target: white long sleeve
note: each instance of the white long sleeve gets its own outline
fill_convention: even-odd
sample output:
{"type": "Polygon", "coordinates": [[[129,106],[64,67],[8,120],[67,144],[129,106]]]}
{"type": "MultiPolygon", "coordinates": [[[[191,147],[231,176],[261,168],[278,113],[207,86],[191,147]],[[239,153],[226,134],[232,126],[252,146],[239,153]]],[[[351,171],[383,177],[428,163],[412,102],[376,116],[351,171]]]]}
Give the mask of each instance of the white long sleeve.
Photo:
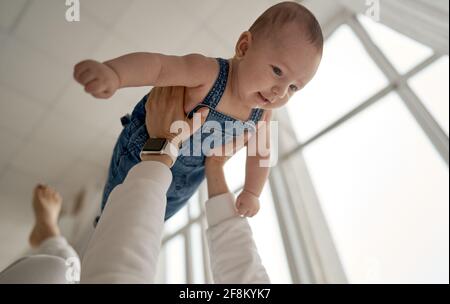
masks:
{"type": "Polygon", "coordinates": [[[115,188],[111,193],[105,208],[87,248],[81,264],[81,283],[153,283],[161,243],[166,203],[166,193],[172,179],[171,171],[168,167],[158,162],[146,161],[138,164],[131,169],[123,183],[115,188]]]}
{"type": "Polygon", "coordinates": [[[236,215],[234,208],[235,199],[233,193],[226,193],[213,197],[206,202],[206,213],[208,224],[207,236],[210,255],[211,266],[215,283],[255,284],[260,283],[271,283],[259,256],[257,249],[252,236],[252,232],[247,219],[236,215]]]}
{"type": "MultiPolygon", "coordinates": [[[[123,183],[115,188],[111,193],[108,201],[84,255],[81,265],[81,283],[153,283],[161,243],[166,203],[166,194],[172,179],[171,173],[168,167],[158,162],[147,161],[140,163],[131,169],[123,183]]],[[[213,274],[216,283],[269,283],[269,279],[261,262],[254,243],[248,221],[235,215],[233,210],[234,196],[229,193],[214,197],[206,202],[207,217],[209,225],[207,233],[213,274]]]]}

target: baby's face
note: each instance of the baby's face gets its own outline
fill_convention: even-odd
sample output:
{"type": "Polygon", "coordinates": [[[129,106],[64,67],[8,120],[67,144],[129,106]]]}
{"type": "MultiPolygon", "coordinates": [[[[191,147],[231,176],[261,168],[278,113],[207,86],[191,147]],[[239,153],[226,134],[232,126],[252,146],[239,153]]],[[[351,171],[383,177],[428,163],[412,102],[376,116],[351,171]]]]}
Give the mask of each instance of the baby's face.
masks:
{"type": "Polygon", "coordinates": [[[239,93],[248,106],[269,109],[279,108],[287,103],[294,93],[302,89],[314,76],[318,68],[321,58],[320,52],[309,42],[297,35],[290,35],[290,30],[298,30],[291,27],[286,26],[277,37],[272,37],[258,40],[253,40],[241,61],[238,73],[238,86],[239,93]]]}

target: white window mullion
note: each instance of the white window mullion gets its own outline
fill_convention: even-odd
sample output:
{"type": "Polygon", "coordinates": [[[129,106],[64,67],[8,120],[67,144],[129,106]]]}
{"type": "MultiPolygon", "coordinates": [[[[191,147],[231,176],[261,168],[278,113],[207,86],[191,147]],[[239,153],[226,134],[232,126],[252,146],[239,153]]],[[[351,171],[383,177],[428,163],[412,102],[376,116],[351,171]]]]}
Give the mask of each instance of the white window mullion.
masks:
{"type": "MultiPolygon", "coordinates": [[[[395,84],[391,83],[389,85],[382,89],[360,105],[350,111],[332,123],[304,142],[297,144],[297,146],[284,154],[280,156],[279,161],[283,162],[297,154],[301,149],[310,144],[321,137],[355,116],[366,109],[373,104],[382,99],[393,91],[397,88],[395,84]]],[[[408,79],[416,75],[422,71],[441,57],[438,55],[434,54],[416,66],[411,70],[407,72],[404,76],[405,79],[408,79]]],[[[286,126],[290,123],[283,119],[283,124],[280,123],[280,127],[287,128],[286,132],[291,132],[295,137],[295,132],[286,126]]]]}
{"type": "Polygon", "coordinates": [[[292,200],[288,193],[289,192],[280,168],[278,167],[273,169],[269,178],[275,201],[276,201],[275,206],[280,225],[280,229],[285,247],[287,259],[293,282],[297,284],[304,283],[315,283],[315,280],[312,274],[309,259],[305,253],[305,247],[301,244],[302,232],[297,227],[297,225],[291,211],[291,204],[288,202],[292,200]]]}
{"type": "Polygon", "coordinates": [[[412,90],[407,83],[407,79],[399,74],[394,67],[371,38],[365,29],[359,22],[355,16],[354,16],[348,20],[348,24],[359,38],[369,54],[392,84],[393,82],[398,88],[398,93],[411,113],[435,147],[448,166],[449,160],[449,141],[448,137],[436,121],[428,111],[417,96],[412,90]]]}
{"type": "MultiPolygon", "coordinates": [[[[321,210],[320,204],[300,150],[288,160],[282,160],[280,164],[273,169],[271,182],[273,185],[281,216],[280,223],[285,223],[285,230],[293,257],[293,263],[302,283],[347,283],[346,277],[325,218],[321,210]]],[[[294,144],[294,138],[288,138],[287,133],[280,132],[280,154],[284,154],[287,149],[294,144]]],[[[280,110],[281,115],[288,115],[280,110]]]]}
{"type": "Polygon", "coordinates": [[[193,261],[191,252],[191,248],[192,244],[190,236],[190,229],[192,225],[189,225],[189,229],[184,230],[183,234],[185,242],[184,241],[185,247],[185,255],[186,275],[186,280],[187,284],[192,284],[194,280],[193,277],[193,261]]]}
{"type": "Polygon", "coordinates": [[[204,268],[204,273],[205,283],[210,284],[214,283],[213,280],[210,262],[209,252],[208,247],[206,235],[207,226],[207,222],[205,213],[204,208],[204,203],[208,200],[207,185],[204,181],[200,186],[198,191],[199,191],[198,199],[201,206],[201,211],[202,215],[200,220],[202,235],[201,233],[202,244],[202,248],[204,268]]]}

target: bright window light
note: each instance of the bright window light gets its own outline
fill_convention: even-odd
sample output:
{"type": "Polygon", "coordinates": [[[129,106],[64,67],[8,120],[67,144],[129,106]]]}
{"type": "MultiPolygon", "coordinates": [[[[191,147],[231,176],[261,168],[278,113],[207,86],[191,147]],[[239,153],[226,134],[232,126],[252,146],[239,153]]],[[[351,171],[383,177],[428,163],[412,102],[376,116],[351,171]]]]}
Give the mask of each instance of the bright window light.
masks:
{"type": "Polygon", "coordinates": [[[245,174],[246,152],[246,148],[243,148],[235,154],[232,158],[227,161],[224,168],[226,180],[230,191],[234,191],[240,187],[244,186],[245,178],[245,174]]]}
{"type": "Polygon", "coordinates": [[[201,214],[201,210],[199,198],[199,191],[196,191],[192,197],[190,198],[188,203],[189,207],[189,214],[191,218],[192,219],[196,218],[201,214]]]}
{"type": "Polygon", "coordinates": [[[399,73],[403,74],[407,72],[419,63],[432,55],[434,50],[396,31],[363,15],[359,15],[358,18],[373,40],[398,71],[399,73]]]}
{"type": "Polygon", "coordinates": [[[190,227],[191,245],[191,253],[193,261],[193,265],[192,269],[193,273],[193,284],[205,284],[204,267],[203,255],[202,246],[202,231],[200,223],[195,223],[190,227]]]}
{"type": "Polygon", "coordinates": [[[448,167],[437,152],[398,96],[392,93],[344,124],[305,147],[304,154],[311,177],[348,278],[351,283],[449,283],[449,174],[448,167]]]}
{"type": "Polygon", "coordinates": [[[173,233],[178,230],[185,226],[188,223],[189,219],[188,214],[188,210],[187,206],[183,206],[178,212],[165,222],[164,227],[164,234],[167,235],[173,233]]]}
{"type": "Polygon", "coordinates": [[[260,198],[261,208],[257,215],[249,219],[250,224],[253,232],[254,239],[263,263],[270,278],[272,283],[283,283],[287,284],[292,283],[292,279],[289,270],[285,251],[281,236],[278,219],[277,219],[272,195],[269,184],[266,185],[260,198]]]}
{"type": "MultiPolygon", "coordinates": [[[[273,283],[292,283],[292,279],[289,270],[284,245],[281,238],[281,234],[272,196],[269,184],[267,182],[260,198],[261,208],[257,215],[250,219],[249,222],[252,228],[254,239],[263,263],[267,271],[270,278],[273,283]]],[[[245,149],[242,149],[227,162],[225,166],[225,171],[227,182],[231,190],[237,189],[243,187],[245,176],[245,158],[246,154],[245,149]]]]}
{"type": "Polygon", "coordinates": [[[388,84],[387,80],[369,56],[351,29],[346,25],[341,25],[325,43],[323,59],[315,78],[301,91],[295,94],[288,104],[288,112],[295,131],[300,142],[306,140],[376,93],[388,84]]]}
{"type": "Polygon", "coordinates": [[[449,56],[445,56],[426,69],[411,79],[410,78],[409,84],[417,94],[421,100],[440,125],[446,134],[449,135],[449,56]]]}
{"type": "Polygon", "coordinates": [[[166,260],[165,258],[166,274],[166,283],[173,284],[186,284],[186,271],[185,248],[185,241],[183,235],[178,235],[170,240],[165,246],[166,260]]]}

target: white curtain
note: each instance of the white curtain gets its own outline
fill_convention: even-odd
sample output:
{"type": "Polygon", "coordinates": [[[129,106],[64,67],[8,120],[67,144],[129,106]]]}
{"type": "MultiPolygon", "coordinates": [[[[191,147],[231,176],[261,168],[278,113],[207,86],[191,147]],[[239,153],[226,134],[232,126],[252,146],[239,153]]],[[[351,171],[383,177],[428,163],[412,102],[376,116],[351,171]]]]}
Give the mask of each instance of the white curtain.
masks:
{"type": "MultiPolygon", "coordinates": [[[[438,53],[448,54],[449,46],[449,4],[448,0],[378,0],[380,11],[379,9],[380,22],[407,36],[431,47],[438,53]]],[[[374,7],[375,0],[339,0],[345,7],[354,12],[359,13],[365,13],[374,7]]]]}

